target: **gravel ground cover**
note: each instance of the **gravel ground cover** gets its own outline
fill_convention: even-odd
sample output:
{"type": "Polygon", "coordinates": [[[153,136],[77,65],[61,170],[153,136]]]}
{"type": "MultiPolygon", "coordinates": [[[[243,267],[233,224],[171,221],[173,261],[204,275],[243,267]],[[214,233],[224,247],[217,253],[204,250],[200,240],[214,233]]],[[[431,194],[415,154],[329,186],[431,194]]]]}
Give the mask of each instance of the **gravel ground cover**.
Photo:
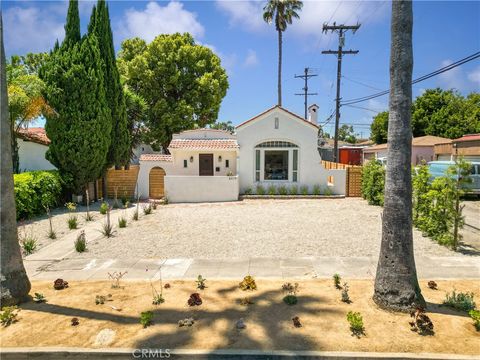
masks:
{"type": "MultiPolygon", "coordinates": [[[[378,256],[381,236],[381,207],[369,206],[364,200],[358,198],[301,200],[249,200],[227,203],[173,204],[160,206],[149,215],[141,214],[139,221],[130,220],[126,229],[116,229],[115,237],[103,238],[90,244],[88,252],[76,256],[92,258],[110,258],[127,259],[133,256],[141,258],[240,258],[262,257],[279,258],[318,256],[378,256]]],[[[416,256],[467,256],[461,253],[454,252],[421,235],[419,231],[414,230],[414,244],[416,256]]]]}

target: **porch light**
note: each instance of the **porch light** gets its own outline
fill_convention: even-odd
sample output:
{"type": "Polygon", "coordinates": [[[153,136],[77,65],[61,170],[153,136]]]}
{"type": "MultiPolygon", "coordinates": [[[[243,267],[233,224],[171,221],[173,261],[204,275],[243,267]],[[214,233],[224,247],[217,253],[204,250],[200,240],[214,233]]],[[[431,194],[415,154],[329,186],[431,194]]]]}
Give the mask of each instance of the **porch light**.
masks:
{"type": "Polygon", "coordinates": [[[194,159],[192,155],[190,158],[190,162],[193,163],[194,159]]]}
{"type": "Polygon", "coordinates": [[[218,162],[222,162],[222,156],[219,156],[218,158],[218,162]]]}

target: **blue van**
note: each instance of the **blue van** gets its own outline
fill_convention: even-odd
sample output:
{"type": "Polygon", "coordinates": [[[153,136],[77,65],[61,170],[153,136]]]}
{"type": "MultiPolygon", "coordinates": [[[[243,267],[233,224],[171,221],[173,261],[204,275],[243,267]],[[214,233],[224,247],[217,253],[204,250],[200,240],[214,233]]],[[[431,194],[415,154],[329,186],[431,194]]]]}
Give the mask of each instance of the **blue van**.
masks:
{"type": "MultiPolygon", "coordinates": [[[[471,172],[470,176],[473,182],[466,184],[464,184],[465,190],[472,194],[480,195],[480,162],[474,162],[470,162],[472,165],[471,172]]],[[[428,162],[428,166],[431,177],[431,180],[438,177],[446,176],[446,172],[449,166],[456,164],[454,161],[432,161],[428,162]]]]}

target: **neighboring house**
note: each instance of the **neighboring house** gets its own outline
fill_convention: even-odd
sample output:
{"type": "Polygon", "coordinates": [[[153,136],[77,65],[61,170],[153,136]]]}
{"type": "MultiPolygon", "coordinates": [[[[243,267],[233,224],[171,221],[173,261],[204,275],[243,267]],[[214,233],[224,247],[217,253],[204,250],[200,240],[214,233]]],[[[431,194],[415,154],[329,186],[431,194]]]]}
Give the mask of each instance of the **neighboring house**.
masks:
{"type": "MultiPolygon", "coordinates": [[[[413,165],[417,165],[424,161],[428,162],[435,159],[434,145],[447,142],[451,139],[427,135],[428,136],[417,137],[412,139],[412,147],[411,162],[413,165]]],[[[381,144],[372,146],[363,149],[363,161],[365,162],[371,160],[379,160],[383,162],[387,161],[387,144],[381,144]]]]}
{"type": "Polygon", "coordinates": [[[452,140],[437,144],[434,146],[435,160],[455,160],[456,156],[463,156],[466,160],[473,161],[480,161],[480,134],[468,134],[460,138],[452,140]]]}
{"type": "MultiPolygon", "coordinates": [[[[325,138],[319,137],[318,140],[318,151],[322,159],[322,160],[329,161],[333,161],[334,139],[329,138],[325,138]]],[[[353,144],[340,140],[338,140],[338,148],[352,146],[353,144]]]]}
{"type": "Polygon", "coordinates": [[[159,198],[166,195],[171,202],[236,201],[239,194],[260,184],[267,188],[270,184],[277,186],[307,185],[311,190],[315,184],[324,188],[329,186],[334,194],[345,194],[346,170],[326,170],[321,164],[321,159],[317,149],[318,128],[315,115],[308,121],[276,105],[236,127],[236,135],[221,130],[203,129],[187,131],[174,135],[168,149],[172,155],[152,154],[141,154],[140,159],[140,169],[138,179],[138,192],[141,197],[159,198]]]}
{"type": "Polygon", "coordinates": [[[38,128],[19,129],[16,134],[18,146],[19,164],[19,168],[21,172],[37,170],[50,170],[55,169],[55,166],[50,163],[45,157],[46,152],[50,143],[50,141],[47,136],[44,128],[38,128]]]}

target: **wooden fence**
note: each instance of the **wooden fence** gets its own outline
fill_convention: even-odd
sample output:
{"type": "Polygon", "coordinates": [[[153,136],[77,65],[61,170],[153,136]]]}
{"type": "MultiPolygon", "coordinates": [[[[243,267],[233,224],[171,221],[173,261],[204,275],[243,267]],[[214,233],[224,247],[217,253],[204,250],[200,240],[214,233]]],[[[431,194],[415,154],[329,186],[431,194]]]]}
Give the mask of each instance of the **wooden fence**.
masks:
{"type": "Polygon", "coordinates": [[[321,162],[323,167],[328,170],[341,169],[346,169],[346,189],[345,193],[347,197],[361,197],[361,180],[362,166],[344,164],[327,161],[322,160],[321,162]]]}
{"type": "MultiPolygon", "coordinates": [[[[128,170],[123,169],[119,170],[115,170],[114,168],[109,169],[107,173],[107,192],[108,198],[114,198],[115,194],[115,190],[117,190],[117,195],[118,199],[125,197],[129,199],[133,199],[135,192],[135,188],[137,181],[139,170],[139,165],[130,165],[128,170]]],[[[97,193],[99,198],[103,197],[102,190],[102,181],[100,178],[97,182],[97,193]]],[[[92,188],[89,193],[93,194],[93,182],[90,186],[92,188]]]]}

